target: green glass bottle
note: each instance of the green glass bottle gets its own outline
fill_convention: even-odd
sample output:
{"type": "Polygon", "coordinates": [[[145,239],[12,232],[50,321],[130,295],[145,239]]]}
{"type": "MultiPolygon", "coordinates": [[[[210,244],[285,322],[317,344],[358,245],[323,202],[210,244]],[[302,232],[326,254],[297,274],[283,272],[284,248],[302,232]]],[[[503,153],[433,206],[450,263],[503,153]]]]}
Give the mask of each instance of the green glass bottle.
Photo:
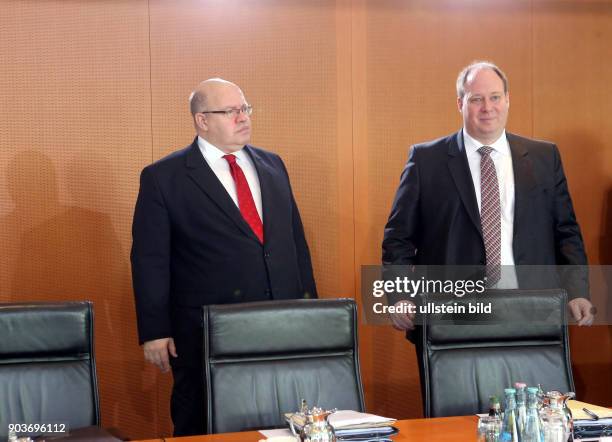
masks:
{"type": "Polygon", "coordinates": [[[501,405],[499,400],[497,396],[490,396],[489,401],[489,416],[494,417],[498,417],[501,421],[503,417],[503,415],[501,409],[501,405]]]}

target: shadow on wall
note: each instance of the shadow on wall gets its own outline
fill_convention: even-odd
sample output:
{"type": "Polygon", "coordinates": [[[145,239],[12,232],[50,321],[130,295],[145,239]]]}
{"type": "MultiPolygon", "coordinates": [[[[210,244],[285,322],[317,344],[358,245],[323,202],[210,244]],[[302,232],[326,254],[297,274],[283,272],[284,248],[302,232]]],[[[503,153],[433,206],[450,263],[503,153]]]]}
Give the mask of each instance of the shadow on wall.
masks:
{"type": "MultiPolygon", "coordinates": [[[[145,388],[142,381],[144,368],[141,352],[137,345],[135,322],[128,263],[109,217],[104,213],[61,203],[56,172],[52,161],[40,151],[24,151],[17,154],[7,166],[8,189],[14,205],[14,211],[1,219],[3,250],[8,250],[2,276],[8,276],[8,287],[2,287],[3,302],[90,300],[94,302],[96,347],[96,359],[100,389],[103,425],[109,427],[127,427],[122,421],[135,413],[147,414],[141,418],[150,424],[154,419],[152,408],[142,404],[153,404],[157,393],[155,384],[145,388]]],[[[70,186],[96,189],[98,184],[73,181],[66,184],[70,192],[70,186]]],[[[96,194],[89,195],[90,201],[96,201],[96,194]]]]}

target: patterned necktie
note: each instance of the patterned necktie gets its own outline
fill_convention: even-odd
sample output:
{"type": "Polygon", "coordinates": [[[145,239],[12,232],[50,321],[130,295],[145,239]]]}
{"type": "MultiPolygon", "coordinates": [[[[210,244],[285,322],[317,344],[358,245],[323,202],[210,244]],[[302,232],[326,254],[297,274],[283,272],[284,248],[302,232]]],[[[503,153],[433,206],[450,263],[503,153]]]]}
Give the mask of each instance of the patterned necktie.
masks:
{"type": "Polygon", "coordinates": [[[496,170],[490,155],[493,150],[490,146],[482,146],[477,150],[481,154],[480,169],[481,175],[480,179],[481,193],[481,226],[485,243],[487,275],[487,286],[492,287],[499,281],[501,274],[501,218],[500,199],[498,181],[496,170]]]}
{"type": "Polygon", "coordinates": [[[259,239],[262,244],[264,242],[263,229],[263,225],[260,217],[257,211],[252,194],[245,176],[242,170],[236,161],[236,156],[230,154],[222,156],[229,164],[231,174],[235,182],[239,209],[244,219],[249,225],[255,234],[259,239]]]}

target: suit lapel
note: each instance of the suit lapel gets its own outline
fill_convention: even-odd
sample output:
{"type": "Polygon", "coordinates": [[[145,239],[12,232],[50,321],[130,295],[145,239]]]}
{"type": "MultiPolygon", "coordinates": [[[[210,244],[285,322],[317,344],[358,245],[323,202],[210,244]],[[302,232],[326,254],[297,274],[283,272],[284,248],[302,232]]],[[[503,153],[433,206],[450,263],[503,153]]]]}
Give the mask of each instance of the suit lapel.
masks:
{"type": "Polygon", "coordinates": [[[464,147],[462,131],[459,131],[450,143],[448,153],[449,157],[448,164],[449,169],[458,191],[461,199],[468,213],[471,220],[478,231],[482,235],[480,219],[473,180],[470,171],[466,153],[464,147]]]}
{"type": "Polygon", "coordinates": [[[528,150],[524,142],[513,134],[507,133],[507,137],[510,147],[512,158],[514,180],[515,182],[515,196],[522,196],[536,186],[536,180],[533,170],[533,166],[528,154],[528,150]]]}
{"type": "Polygon", "coordinates": [[[536,181],[533,169],[533,165],[528,154],[528,150],[524,142],[513,134],[507,133],[507,137],[511,151],[515,191],[515,197],[513,227],[513,241],[514,255],[517,256],[516,248],[520,243],[520,238],[517,239],[517,235],[520,235],[519,226],[525,226],[529,215],[528,211],[527,196],[536,185],[536,181]]]}
{"type": "Polygon", "coordinates": [[[198,186],[237,226],[244,233],[259,242],[257,237],[242,216],[238,208],[204,158],[198,146],[196,139],[192,144],[186,158],[186,166],[188,170],[188,174],[198,186]]]}

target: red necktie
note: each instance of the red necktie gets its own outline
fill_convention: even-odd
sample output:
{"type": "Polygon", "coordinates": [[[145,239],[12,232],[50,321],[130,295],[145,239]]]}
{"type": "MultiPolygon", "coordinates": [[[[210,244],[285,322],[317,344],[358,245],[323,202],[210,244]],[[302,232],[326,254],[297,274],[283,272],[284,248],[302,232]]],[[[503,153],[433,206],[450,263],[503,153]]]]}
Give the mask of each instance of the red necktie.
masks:
{"type": "Polygon", "coordinates": [[[263,225],[255,205],[254,200],[244,173],[236,161],[236,156],[230,154],[222,156],[229,164],[231,174],[235,182],[239,208],[242,215],[262,244],[264,239],[263,234],[263,225]]]}
{"type": "Polygon", "coordinates": [[[477,150],[481,155],[481,160],[480,164],[481,172],[481,223],[485,246],[487,271],[487,286],[492,287],[499,281],[501,274],[501,220],[500,199],[497,174],[494,163],[490,155],[493,150],[490,146],[482,146],[477,150]]]}

